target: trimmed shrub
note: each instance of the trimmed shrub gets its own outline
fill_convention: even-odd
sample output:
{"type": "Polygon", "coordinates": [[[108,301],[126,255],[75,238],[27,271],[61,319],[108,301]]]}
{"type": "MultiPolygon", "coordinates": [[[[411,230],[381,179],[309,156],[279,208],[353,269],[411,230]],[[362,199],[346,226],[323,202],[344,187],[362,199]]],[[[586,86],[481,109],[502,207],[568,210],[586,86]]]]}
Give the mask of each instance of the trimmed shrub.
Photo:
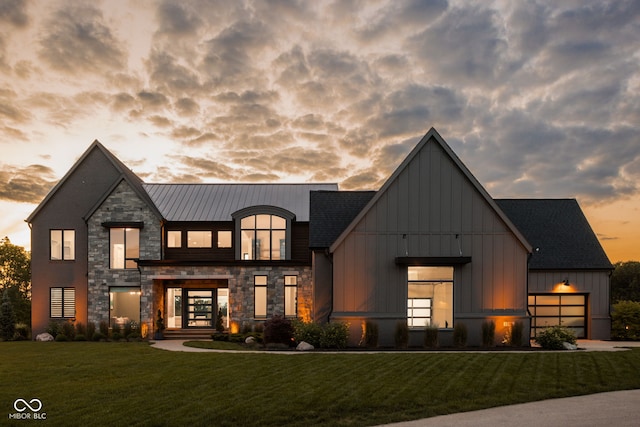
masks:
{"type": "Polygon", "coordinates": [[[103,320],[104,321],[100,321],[99,326],[99,332],[106,337],[110,336],[109,335],[109,324],[108,322],[103,320]]]}
{"type": "Polygon", "coordinates": [[[91,339],[93,341],[99,341],[106,340],[107,338],[107,336],[102,333],[98,331],[97,331],[92,334],[91,339]]]}
{"type": "Polygon", "coordinates": [[[92,339],[92,338],[96,331],[96,327],[94,322],[90,322],[87,324],[86,331],[86,336],[92,339]]]}
{"type": "Polygon", "coordinates": [[[466,325],[462,322],[456,322],[454,326],[453,335],[453,343],[455,347],[466,347],[468,335],[468,331],[466,325]]]}
{"type": "Polygon", "coordinates": [[[124,327],[122,333],[124,337],[128,339],[134,329],[134,322],[129,321],[124,324],[124,327]]]}
{"type": "Polygon", "coordinates": [[[229,341],[229,334],[227,334],[218,332],[213,334],[212,335],[212,340],[215,341],[229,341]]]}
{"type": "Polygon", "coordinates": [[[23,323],[19,323],[15,325],[15,327],[14,340],[18,341],[27,340],[29,337],[30,330],[28,325],[23,323]]]}
{"type": "Polygon", "coordinates": [[[247,334],[251,332],[252,332],[253,328],[252,329],[252,324],[247,322],[243,322],[240,332],[242,334],[247,334]]]}
{"type": "Polygon", "coordinates": [[[523,338],[523,322],[519,321],[517,321],[512,325],[511,330],[511,340],[510,345],[515,347],[519,347],[522,346],[523,338]]]}
{"type": "Polygon", "coordinates": [[[347,347],[349,332],[349,325],[341,322],[333,322],[325,325],[322,330],[322,335],[320,341],[320,347],[334,349],[342,349],[347,347]]]}
{"type": "Polygon", "coordinates": [[[492,320],[488,321],[484,321],[482,325],[482,345],[485,347],[490,347],[494,346],[495,334],[495,322],[492,320]]]}
{"type": "Polygon", "coordinates": [[[611,338],[614,340],[640,340],[640,302],[632,301],[620,301],[612,306],[612,312],[611,316],[612,320],[612,325],[611,338]]]}
{"type": "Polygon", "coordinates": [[[69,338],[63,333],[58,333],[55,338],[55,341],[58,342],[64,342],[69,341],[69,338]]]}
{"type": "Polygon", "coordinates": [[[74,338],[74,341],[87,341],[85,335],[81,334],[76,334],[74,338]]]}
{"type": "Polygon", "coordinates": [[[223,314],[222,309],[223,308],[219,308],[218,312],[216,317],[215,328],[218,333],[220,333],[224,332],[223,314]]]}
{"type": "Polygon", "coordinates": [[[409,336],[409,330],[408,325],[406,321],[397,321],[394,332],[394,337],[395,347],[400,349],[404,349],[408,348],[409,336]]]}
{"type": "Polygon", "coordinates": [[[294,330],[291,321],[278,314],[265,322],[264,335],[264,340],[265,344],[279,344],[292,345],[293,343],[294,330]]]}
{"type": "Polygon", "coordinates": [[[552,326],[541,331],[534,340],[543,348],[550,350],[560,350],[564,349],[563,342],[566,342],[575,345],[577,341],[574,332],[567,328],[562,326],[552,326]]]}
{"type": "Polygon", "coordinates": [[[321,339],[323,332],[322,326],[316,323],[312,322],[304,322],[300,320],[292,321],[294,330],[294,338],[297,343],[306,342],[312,345],[317,348],[319,348],[321,344],[321,339]]]}
{"type": "Polygon", "coordinates": [[[82,335],[86,336],[87,334],[87,330],[85,326],[82,322],[76,322],[75,327],[75,335],[82,335]]]}
{"type": "Polygon", "coordinates": [[[364,346],[368,348],[377,348],[378,346],[379,330],[378,325],[375,321],[367,320],[364,326],[364,336],[363,338],[364,346]]]}
{"type": "Polygon", "coordinates": [[[75,326],[73,322],[71,321],[67,321],[61,324],[61,333],[65,335],[68,340],[73,340],[75,337],[75,326]]]}
{"type": "Polygon", "coordinates": [[[425,327],[424,334],[424,347],[429,348],[434,348],[438,347],[438,337],[439,329],[437,325],[429,325],[425,327]]]}
{"type": "Polygon", "coordinates": [[[61,331],[61,326],[59,322],[51,320],[48,324],[47,329],[46,327],[46,332],[53,336],[54,340],[61,331]]]}
{"type": "Polygon", "coordinates": [[[121,340],[122,338],[122,334],[121,336],[120,332],[112,332],[111,339],[116,342],[121,340]]]}

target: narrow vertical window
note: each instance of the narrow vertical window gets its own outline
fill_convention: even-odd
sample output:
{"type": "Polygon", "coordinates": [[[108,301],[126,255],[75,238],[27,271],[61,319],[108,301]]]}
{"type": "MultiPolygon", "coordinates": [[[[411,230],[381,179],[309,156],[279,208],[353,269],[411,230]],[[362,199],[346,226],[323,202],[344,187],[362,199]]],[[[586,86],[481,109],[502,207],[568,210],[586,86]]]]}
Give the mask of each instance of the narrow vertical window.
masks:
{"type": "Polygon", "coordinates": [[[137,228],[110,228],[110,268],[115,269],[130,269],[137,268],[137,262],[139,258],[140,249],[139,244],[139,238],[140,230],[137,228]]]}
{"type": "Polygon", "coordinates": [[[75,288],[52,287],[54,288],[50,288],[50,318],[75,318],[75,288]]]}
{"type": "Polygon", "coordinates": [[[285,317],[297,317],[297,276],[284,276],[284,305],[285,317]]]}
{"type": "Polygon", "coordinates": [[[267,318],[267,276],[257,275],[254,278],[254,314],[256,318],[267,318]]]}
{"type": "Polygon", "coordinates": [[[75,230],[66,230],[58,229],[56,230],[50,230],[50,260],[75,260],[75,230]]]}

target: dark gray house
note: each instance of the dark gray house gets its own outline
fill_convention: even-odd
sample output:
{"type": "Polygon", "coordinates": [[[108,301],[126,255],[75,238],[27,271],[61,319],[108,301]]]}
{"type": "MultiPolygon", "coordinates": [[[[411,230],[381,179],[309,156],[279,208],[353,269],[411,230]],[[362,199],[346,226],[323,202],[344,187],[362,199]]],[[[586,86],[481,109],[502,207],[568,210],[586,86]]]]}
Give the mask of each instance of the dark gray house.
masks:
{"type": "Polygon", "coordinates": [[[32,321],[34,336],[52,320],[105,323],[115,327],[132,322],[151,332],[157,311],[163,315],[169,334],[210,333],[220,315],[223,325],[232,331],[278,314],[307,321],[349,323],[352,345],[359,343],[365,319],[379,324],[381,345],[392,344],[396,322],[407,322],[417,345],[425,325],[437,325],[446,344],[457,321],[469,327],[469,344],[479,344],[481,324],[490,319],[496,322],[498,339],[517,320],[534,333],[544,324],[564,323],[587,338],[609,338],[608,300],[610,263],[575,201],[496,201],[491,197],[434,129],[427,133],[379,191],[341,192],[336,184],[146,184],[96,140],[28,218],[32,231],[32,321]],[[561,231],[549,232],[554,221],[567,221],[577,228],[566,234],[567,224],[557,224],[561,231]],[[552,215],[555,209],[562,212],[561,220],[552,215]],[[556,249],[572,247],[571,254],[556,249]]]}

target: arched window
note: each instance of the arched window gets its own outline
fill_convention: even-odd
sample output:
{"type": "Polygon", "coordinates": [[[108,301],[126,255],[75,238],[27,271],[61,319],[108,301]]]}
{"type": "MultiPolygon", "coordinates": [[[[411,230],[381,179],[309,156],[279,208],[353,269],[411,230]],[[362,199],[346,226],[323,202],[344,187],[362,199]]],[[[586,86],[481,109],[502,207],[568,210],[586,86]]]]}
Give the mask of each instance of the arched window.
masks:
{"type": "Polygon", "coordinates": [[[260,261],[287,260],[291,259],[291,241],[292,225],[296,215],[286,209],[269,205],[251,206],[232,213],[235,224],[234,243],[236,259],[243,260],[256,260],[260,261]]]}
{"type": "Polygon", "coordinates": [[[287,223],[286,219],[276,215],[268,214],[259,214],[247,216],[241,219],[241,258],[244,260],[277,260],[286,259],[287,248],[286,241],[286,237],[287,223]]]}

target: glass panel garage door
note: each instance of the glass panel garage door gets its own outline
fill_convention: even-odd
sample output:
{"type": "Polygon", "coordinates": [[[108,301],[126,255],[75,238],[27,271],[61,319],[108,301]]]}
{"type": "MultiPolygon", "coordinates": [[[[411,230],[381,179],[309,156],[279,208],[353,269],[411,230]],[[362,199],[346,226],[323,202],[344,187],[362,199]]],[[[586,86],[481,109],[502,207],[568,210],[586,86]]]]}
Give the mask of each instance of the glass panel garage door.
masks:
{"type": "Polygon", "coordinates": [[[535,337],[539,331],[551,326],[561,325],[573,330],[578,338],[586,338],[586,295],[566,294],[534,294],[529,296],[529,310],[532,316],[532,321],[531,336],[535,337]]]}

